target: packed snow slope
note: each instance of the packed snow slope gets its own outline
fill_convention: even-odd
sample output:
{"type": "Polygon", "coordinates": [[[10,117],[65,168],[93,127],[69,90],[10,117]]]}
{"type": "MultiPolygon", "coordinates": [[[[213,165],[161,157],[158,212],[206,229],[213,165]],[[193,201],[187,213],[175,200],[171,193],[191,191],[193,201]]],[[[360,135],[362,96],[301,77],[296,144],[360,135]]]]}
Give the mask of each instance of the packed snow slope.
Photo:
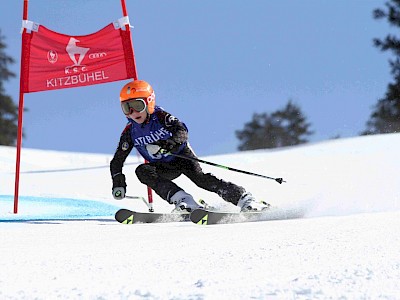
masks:
{"type": "MultiPolygon", "coordinates": [[[[273,177],[281,177],[288,182],[281,184],[271,180],[237,173],[202,164],[204,170],[243,186],[259,199],[265,200],[275,206],[306,211],[302,219],[206,226],[184,223],[122,225],[113,221],[113,215],[120,206],[145,211],[147,207],[139,200],[112,200],[109,166],[112,155],[75,153],[22,149],[19,208],[18,215],[12,214],[15,171],[15,147],[0,147],[0,299],[274,299],[400,299],[400,234],[400,187],[398,178],[400,134],[381,135],[333,140],[321,143],[271,150],[250,151],[202,158],[216,163],[273,177]]],[[[186,191],[222,209],[236,211],[236,207],[224,202],[218,196],[200,189],[183,177],[176,180],[186,191]]],[[[127,177],[127,195],[145,196],[148,190],[135,179],[134,170],[141,160],[133,154],[125,164],[124,171],[127,177]]],[[[155,195],[154,206],[157,211],[170,211],[172,207],[155,195]]]]}
{"type": "MultiPolygon", "coordinates": [[[[299,206],[308,210],[307,217],[313,217],[331,215],[345,215],[368,212],[379,212],[399,209],[400,188],[398,174],[400,163],[398,156],[400,145],[400,133],[333,140],[326,142],[295,147],[281,148],[277,150],[259,150],[201,158],[212,162],[273,177],[281,177],[288,182],[280,184],[272,180],[264,179],[202,164],[204,171],[213,173],[220,177],[243,186],[257,198],[268,202],[275,206],[288,207],[299,206]]],[[[19,215],[35,216],[29,203],[39,201],[38,197],[47,202],[63,203],[63,199],[81,199],[99,201],[110,206],[111,214],[114,210],[113,206],[129,207],[139,210],[147,210],[142,202],[133,200],[114,201],[111,196],[111,179],[108,166],[113,155],[76,153],[22,149],[22,159],[21,166],[19,215]]],[[[6,203],[7,199],[14,196],[15,148],[0,146],[0,171],[1,176],[0,195],[2,196],[0,216],[12,212],[12,204],[6,203]]],[[[147,188],[137,180],[134,171],[138,164],[144,162],[133,152],[125,164],[124,171],[127,177],[127,194],[133,196],[147,196],[147,188]]],[[[217,195],[200,189],[182,176],[175,181],[197,199],[204,199],[211,204],[231,210],[237,209],[225,203],[217,195]]],[[[154,205],[157,211],[169,211],[172,207],[155,195],[154,205]]],[[[90,212],[82,210],[82,214],[91,216],[90,212]]]]}

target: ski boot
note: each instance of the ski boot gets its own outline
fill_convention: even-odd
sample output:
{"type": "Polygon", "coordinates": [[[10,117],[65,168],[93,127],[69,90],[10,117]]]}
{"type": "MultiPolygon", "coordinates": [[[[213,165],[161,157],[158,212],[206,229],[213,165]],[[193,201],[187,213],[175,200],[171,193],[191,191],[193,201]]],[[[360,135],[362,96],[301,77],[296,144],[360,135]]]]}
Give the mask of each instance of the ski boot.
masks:
{"type": "Polygon", "coordinates": [[[253,197],[251,193],[247,192],[245,192],[241,197],[237,205],[241,210],[241,212],[258,211],[268,210],[269,209],[271,205],[265,202],[257,202],[255,198],[253,197]]]}
{"type": "Polygon", "coordinates": [[[202,206],[195,201],[191,195],[187,193],[182,190],[180,190],[171,197],[169,203],[175,205],[175,209],[171,212],[182,213],[186,213],[191,212],[196,209],[199,208],[203,208],[202,206]]]}

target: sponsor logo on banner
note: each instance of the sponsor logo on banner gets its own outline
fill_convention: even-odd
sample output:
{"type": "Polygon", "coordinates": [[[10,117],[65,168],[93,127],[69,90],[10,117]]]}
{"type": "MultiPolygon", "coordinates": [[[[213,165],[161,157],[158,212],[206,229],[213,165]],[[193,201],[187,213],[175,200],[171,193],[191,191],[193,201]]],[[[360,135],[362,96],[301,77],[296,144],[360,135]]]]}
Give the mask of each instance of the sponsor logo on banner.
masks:
{"type": "MultiPolygon", "coordinates": [[[[72,63],[73,64],[64,68],[64,73],[67,76],[47,79],[46,84],[47,88],[56,88],[58,87],[79,85],[107,80],[109,77],[105,75],[105,70],[101,70],[90,72],[89,67],[82,63],[86,57],[90,60],[98,59],[102,59],[107,56],[107,52],[89,53],[90,49],[89,47],[85,47],[79,44],[81,41],[71,36],[65,49],[68,56],[72,63]]],[[[58,57],[57,52],[51,49],[48,53],[48,61],[53,64],[57,63],[58,57]]]]}
{"type": "Polygon", "coordinates": [[[54,50],[49,50],[47,54],[48,61],[53,64],[57,62],[58,58],[58,55],[56,51],[54,50]]]}

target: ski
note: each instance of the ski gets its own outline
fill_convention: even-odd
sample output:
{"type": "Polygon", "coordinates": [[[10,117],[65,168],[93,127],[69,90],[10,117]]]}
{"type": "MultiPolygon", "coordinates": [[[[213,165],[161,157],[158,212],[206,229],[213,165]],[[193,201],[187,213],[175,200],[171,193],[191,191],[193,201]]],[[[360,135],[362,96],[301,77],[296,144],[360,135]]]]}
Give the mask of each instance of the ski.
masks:
{"type": "Polygon", "coordinates": [[[149,223],[159,223],[178,222],[189,221],[189,213],[165,213],[143,212],[139,212],[133,211],[126,209],[121,209],[116,212],[115,217],[116,221],[123,224],[149,223]]]}
{"type": "Polygon", "coordinates": [[[297,209],[288,210],[276,208],[272,208],[262,211],[238,212],[229,212],[215,211],[203,209],[197,209],[193,211],[190,215],[190,219],[193,223],[201,225],[227,224],[232,223],[253,222],[290,219],[299,218],[304,217],[304,211],[297,209]]]}

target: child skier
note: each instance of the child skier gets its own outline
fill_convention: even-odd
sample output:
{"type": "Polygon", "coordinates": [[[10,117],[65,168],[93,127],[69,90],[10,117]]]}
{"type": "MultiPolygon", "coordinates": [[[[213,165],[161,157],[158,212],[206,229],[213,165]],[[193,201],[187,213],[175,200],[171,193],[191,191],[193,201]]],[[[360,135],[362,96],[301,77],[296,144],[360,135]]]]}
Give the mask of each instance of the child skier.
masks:
{"type": "Polygon", "coordinates": [[[208,191],[215,192],[226,201],[238,206],[242,211],[267,209],[269,205],[256,202],[253,196],[242,187],[218,178],[211,174],[202,172],[199,162],[174,156],[168,153],[183,155],[189,157],[196,157],[188,142],[188,130],[185,124],[155,104],[155,93],[151,86],[145,81],[136,80],[125,84],[120,93],[120,99],[122,110],[129,121],[121,135],[118,147],[110,164],[110,169],[113,183],[112,192],[114,198],[118,200],[125,198],[126,188],[126,181],[125,176],[122,172],[123,165],[128,155],[134,147],[149,163],[145,163],[138,166],[135,172],[140,182],[150,187],[163,199],[171,204],[175,204],[177,209],[191,211],[201,206],[186,192],[172,181],[182,174],[186,176],[198,186],[208,191]]]}

